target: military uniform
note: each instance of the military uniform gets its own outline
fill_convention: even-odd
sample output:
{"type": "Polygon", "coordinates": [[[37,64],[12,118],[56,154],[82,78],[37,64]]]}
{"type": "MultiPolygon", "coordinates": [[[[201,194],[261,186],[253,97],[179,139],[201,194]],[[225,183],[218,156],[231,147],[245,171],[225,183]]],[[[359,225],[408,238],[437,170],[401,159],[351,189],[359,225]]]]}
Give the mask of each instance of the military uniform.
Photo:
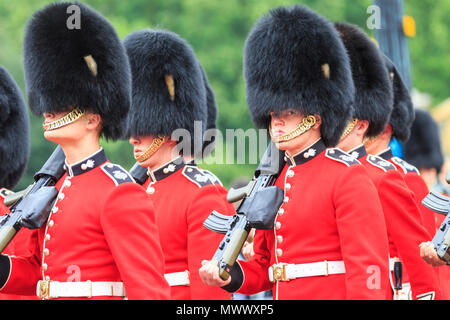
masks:
{"type": "Polygon", "coordinates": [[[156,219],[165,260],[166,270],[166,277],[171,285],[171,299],[183,300],[192,299],[198,300],[215,299],[230,299],[230,295],[222,290],[204,285],[200,279],[197,271],[205,257],[213,257],[218,244],[222,239],[223,235],[210,231],[202,225],[205,220],[213,210],[226,214],[234,214],[234,207],[226,201],[227,191],[213,174],[194,165],[187,165],[179,158],[154,171],[149,171],[149,178],[144,185],[155,207],[156,219]]]}
{"type": "MultiPolygon", "coordinates": [[[[425,263],[421,258],[418,252],[418,247],[420,243],[429,239],[429,234],[423,226],[421,221],[421,213],[418,207],[413,194],[394,165],[380,157],[372,155],[368,155],[363,145],[348,152],[349,154],[358,159],[365,167],[376,188],[381,202],[386,223],[389,240],[389,249],[391,272],[393,265],[393,261],[400,260],[403,264],[403,287],[411,287],[412,296],[401,298],[426,299],[438,299],[441,297],[438,279],[432,267],[425,263]]],[[[391,281],[394,281],[391,276],[391,281]]]]}
{"type": "Polygon", "coordinates": [[[335,148],[325,149],[324,141],[320,140],[294,157],[287,159],[288,163],[277,180],[276,185],[284,190],[285,196],[284,201],[278,212],[274,230],[256,231],[254,242],[255,257],[250,261],[239,261],[237,266],[232,270],[232,282],[226,289],[246,294],[252,294],[263,290],[274,289],[274,299],[386,299],[388,287],[388,246],[385,226],[381,208],[375,189],[363,167],[353,158],[339,149],[335,148]]]}
{"type": "Polygon", "coordinates": [[[30,243],[31,255],[23,257],[2,256],[1,260],[9,259],[11,265],[8,276],[2,275],[6,282],[2,284],[2,292],[30,295],[36,293],[43,298],[66,298],[119,299],[125,297],[132,299],[168,299],[169,287],[163,276],[164,266],[153,209],[142,187],[135,183],[129,174],[119,166],[108,162],[102,149],[77,164],[70,165],[66,164],[66,174],[55,184],[59,192],[46,225],[36,231],[39,241],[30,243]]]}
{"type": "Polygon", "coordinates": [[[397,170],[403,177],[408,187],[414,194],[417,205],[420,210],[421,214],[421,220],[424,226],[429,234],[430,240],[435,233],[436,228],[435,223],[435,213],[429,209],[422,205],[422,200],[428,195],[429,191],[427,186],[425,182],[421,176],[419,170],[414,166],[402,159],[394,156],[390,148],[385,151],[378,154],[378,156],[390,162],[396,166],[397,170]]]}

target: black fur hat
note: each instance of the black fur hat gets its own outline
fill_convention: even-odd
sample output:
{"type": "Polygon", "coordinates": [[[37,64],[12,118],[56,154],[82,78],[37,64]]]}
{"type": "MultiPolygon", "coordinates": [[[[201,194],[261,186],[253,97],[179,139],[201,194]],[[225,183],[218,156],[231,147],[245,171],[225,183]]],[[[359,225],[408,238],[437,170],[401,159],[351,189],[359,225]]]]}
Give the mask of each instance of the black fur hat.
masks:
{"type": "Polygon", "coordinates": [[[393,95],[389,77],[384,65],[384,61],[378,48],[360,28],[355,25],[338,22],[334,24],[345,46],[350,60],[353,80],[355,87],[354,112],[354,117],[361,120],[368,120],[369,127],[366,133],[366,137],[374,137],[383,132],[393,108],[393,95]]]}
{"type": "Polygon", "coordinates": [[[404,145],[404,159],[408,162],[420,169],[423,168],[435,168],[439,174],[444,162],[443,155],[441,149],[440,137],[438,124],[436,122],[426,110],[415,109],[415,118],[411,127],[411,134],[409,140],[404,145]]]}
{"type": "Polygon", "coordinates": [[[132,106],[129,114],[127,135],[137,137],[141,136],[158,135],[171,136],[173,131],[180,129],[185,129],[190,133],[192,142],[194,138],[194,131],[195,121],[201,121],[202,133],[198,132],[195,138],[198,142],[198,146],[203,147],[203,134],[206,128],[207,116],[207,89],[202,69],[190,45],[178,35],[170,31],[145,29],[134,32],[125,37],[124,42],[130,61],[132,77],[132,106]]]}
{"type": "Polygon", "coordinates": [[[4,187],[9,189],[13,189],[19,181],[22,176],[28,161],[30,145],[29,139],[29,118],[21,91],[7,70],[0,66],[0,188],[4,187]]]}
{"type": "Polygon", "coordinates": [[[121,137],[123,126],[121,122],[125,119],[131,103],[131,75],[127,56],[122,44],[113,26],[101,15],[85,4],[80,3],[58,2],[49,5],[34,13],[27,25],[24,38],[24,67],[30,108],[33,113],[40,115],[45,112],[63,112],[68,111],[70,106],[100,114],[102,118],[102,132],[104,137],[115,140],[121,137]],[[75,17],[79,14],[79,29],[69,24],[75,17]]]}
{"type": "MultiPolygon", "coordinates": [[[[215,98],[215,95],[210,85],[209,84],[208,79],[203,67],[201,67],[202,71],[203,79],[205,85],[206,93],[207,115],[206,126],[206,130],[213,130],[217,128],[216,122],[218,117],[218,110],[215,98]]],[[[215,135],[212,135],[210,141],[204,139],[203,143],[202,152],[202,156],[205,157],[209,155],[208,153],[205,153],[207,147],[212,150],[211,145],[214,146],[215,144],[215,135]]]]}
{"type": "Polygon", "coordinates": [[[385,64],[389,74],[394,97],[393,104],[393,110],[390,117],[389,123],[392,128],[392,135],[402,142],[406,142],[409,138],[410,134],[410,129],[415,117],[414,107],[408,90],[402,79],[400,74],[391,60],[383,54],[385,64]]]}
{"type": "Polygon", "coordinates": [[[332,24],[323,17],[304,6],[298,5],[288,7],[280,7],[270,11],[267,15],[260,18],[251,31],[245,43],[244,54],[244,73],[246,85],[247,101],[252,118],[256,126],[260,128],[268,128],[270,121],[270,112],[293,108],[306,115],[313,114],[319,114],[322,119],[321,134],[326,146],[335,146],[350,117],[353,112],[352,108],[354,93],[354,87],[351,75],[350,63],[343,44],[332,24]]]}

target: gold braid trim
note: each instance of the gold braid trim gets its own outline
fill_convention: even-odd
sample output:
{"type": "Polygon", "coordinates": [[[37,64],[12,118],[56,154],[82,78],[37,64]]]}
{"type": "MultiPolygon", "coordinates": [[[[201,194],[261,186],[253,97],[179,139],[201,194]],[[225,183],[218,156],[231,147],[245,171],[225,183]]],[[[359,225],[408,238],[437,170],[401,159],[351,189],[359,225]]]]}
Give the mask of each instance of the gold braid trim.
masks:
{"type": "Polygon", "coordinates": [[[313,115],[309,115],[309,116],[303,118],[302,122],[294,129],[290,132],[278,137],[273,137],[272,134],[271,126],[269,124],[269,133],[273,142],[275,143],[288,141],[295,138],[311,129],[315,124],[316,123],[316,119],[313,115]]]}
{"type": "Polygon", "coordinates": [[[44,123],[43,126],[44,131],[49,131],[54,130],[67,125],[79,119],[84,113],[85,112],[79,109],[80,108],[75,108],[75,109],[68,113],[66,115],[59,119],[49,123],[44,123]]]}
{"type": "Polygon", "coordinates": [[[357,118],[353,118],[353,119],[349,121],[343,133],[340,138],[340,142],[342,140],[352,131],[356,124],[358,120],[357,118]]]}
{"type": "Polygon", "coordinates": [[[153,155],[162,145],[165,141],[165,137],[159,136],[155,138],[154,138],[151,144],[144,153],[137,157],[135,157],[136,161],[141,162],[143,162],[153,155]]]}

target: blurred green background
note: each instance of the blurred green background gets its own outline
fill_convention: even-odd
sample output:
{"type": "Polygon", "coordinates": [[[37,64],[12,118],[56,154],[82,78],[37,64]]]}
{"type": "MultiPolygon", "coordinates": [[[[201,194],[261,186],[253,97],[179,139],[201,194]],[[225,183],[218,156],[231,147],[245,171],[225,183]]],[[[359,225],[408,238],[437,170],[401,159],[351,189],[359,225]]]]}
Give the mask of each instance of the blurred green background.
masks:
{"type": "MultiPolygon", "coordinates": [[[[109,19],[116,29],[122,40],[129,32],[144,28],[162,28],[176,32],[191,44],[205,69],[215,94],[219,110],[218,127],[224,134],[226,129],[241,128],[245,130],[253,127],[245,99],[245,90],[242,69],[242,54],[244,42],[251,28],[258,18],[269,10],[278,6],[299,3],[306,5],[333,21],[345,21],[359,25],[372,37],[374,33],[365,26],[368,18],[367,7],[373,4],[373,0],[311,0],[295,1],[273,0],[130,0],[86,0],[82,2],[90,5],[109,19]]],[[[449,24],[450,8],[450,1],[422,0],[404,0],[404,13],[415,18],[417,36],[408,39],[411,57],[413,86],[422,92],[430,93],[434,105],[447,98],[450,81],[450,28],[449,24]]],[[[52,1],[44,0],[0,0],[0,64],[9,70],[25,93],[24,75],[22,63],[22,43],[25,25],[32,13],[52,1]]],[[[42,165],[51,153],[55,145],[45,140],[42,133],[42,119],[31,114],[31,154],[26,172],[15,189],[20,190],[32,182],[32,176],[42,165]]],[[[202,167],[211,170],[221,179],[225,186],[229,187],[234,178],[243,177],[251,178],[256,165],[228,164],[203,164],[202,167]]],[[[104,141],[103,145],[111,161],[120,164],[126,169],[130,169],[134,163],[131,147],[127,141],[111,142],[104,141]]]]}

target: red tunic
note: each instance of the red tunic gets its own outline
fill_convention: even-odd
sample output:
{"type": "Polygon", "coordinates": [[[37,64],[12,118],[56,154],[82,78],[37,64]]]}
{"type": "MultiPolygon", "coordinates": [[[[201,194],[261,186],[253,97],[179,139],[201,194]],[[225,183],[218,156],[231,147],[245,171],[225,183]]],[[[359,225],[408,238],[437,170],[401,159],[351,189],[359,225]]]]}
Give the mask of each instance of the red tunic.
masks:
{"type": "MultiPolygon", "coordinates": [[[[34,231],[39,240],[30,243],[30,255],[17,257],[10,255],[11,267],[9,278],[2,288],[2,292],[31,295],[36,293],[36,284],[38,280],[54,280],[62,282],[79,281],[107,281],[118,282],[123,281],[128,299],[167,299],[169,295],[169,287],[163,276],[164,266],[152,205],[142,187],[135,183],[126,171],[119,166],[108,162],[102,148],[98,152],[78,163],[70,166],[66,164],[66,173],[56,184],[59,194],[46,225],[34,231]]],[[[92,299],[108,299],[108,297],[93,297],[92,299]]],[[[109,299],[120,299],[118,296],[109,299]]]]}
{"type": "Polygon", "coordinates": [[[230,299],[231,295],[221,289],[205,285],[200,279],[198,270],[201,266],[201,261],[211,259],[224,235],[209,230],[202,224],[213,210],[226,215],[231,215],[235,213],[234,207],[226,201],[227,190],[222,186],[216,177],[209,172],[201,169],[194,165],[187,165],[179,158],[154,171],[149,171],[150,178],[143,184],[154,204],[158,228],[165,260],[166,273],[189,271],[190,286],[171,286],[171,299],[183,300],[230,299]]]}
{"type": "Polygon", "coordinates": [[[435,233],[436,228],[435,215],[437,214],[424,206],[423,207],[422,200],[429,194],[429,190],[418,169],[404,160],[393,156],[391,149],[389,149],[379,154],[380,157],[390,162],[396,166],[397,170],[403,177],[407,186],[414,194],[416,202],[420,210],[423,225],[426,229],[429,234],[429,239],[430,241],[435,233]]]}
{"type": "Polygon", "coordinates": [[[362,146],[348,153],[352,155],[357,156],[358,160],[365,166],[378,192],[385,218],[390,246],[390,258],[398,257],[403,263],[403,283],[411,282],[412,299],[429,295],[437,299],[441,298],[438,279],[436,274],[432,267],[422,260],[419,253],[419,243],[429,240],[429,234],[422,224],[421,213],[416,203],[414,195],[405,182],[403,178],[394,165],[380,157],[367,154],[365,148],[362,146]],[[355,151],[358,155],[354,154],[355,151]]]}
{"type": "Polygon", "coordinates": [[[324,143],[320,140],[288,161],[275,185],[285,190],[285,201],[278,212],[276,228],[272,230],[256,230],[254,245],[255,257],[250,261],[239,261],[243,274],[242,283],[234,283],[239,277],[232,277],[231,287],[239,288],[238,293],[250,294],[274,288],[274,298],[285,299],[386,299],[388,291],[388,238],[381,207],[374,185],[370,180],[365,169],[354,159],[339,149],[325,149],[324,143]],[[343,261],[345,265],[345,274],[307,277],[273,283],[269,281],[268,268],[274,263],[302,264],[324,261],[343,261]]]}

